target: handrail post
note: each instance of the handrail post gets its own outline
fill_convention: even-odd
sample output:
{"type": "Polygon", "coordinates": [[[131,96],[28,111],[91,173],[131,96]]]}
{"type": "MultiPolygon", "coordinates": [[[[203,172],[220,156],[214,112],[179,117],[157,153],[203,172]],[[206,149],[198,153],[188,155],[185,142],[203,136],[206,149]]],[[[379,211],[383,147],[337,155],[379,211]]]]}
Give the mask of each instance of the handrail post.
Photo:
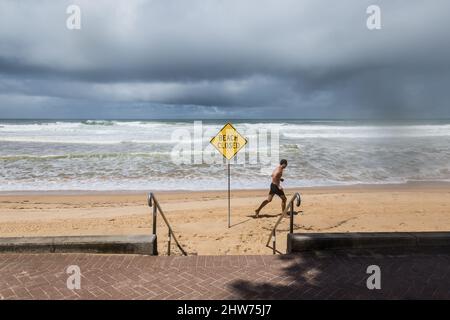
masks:
{"type": "Polygon", "coordinates": [[[272,238],[273,250],[273,254],[276,254],[276,230],[273,230],[272,238]]]}
{"type": "Polygon", "coordinates": [[[168,240],[168,247],[167,251],[168,249],[167,253],[168,251],[168,256],[170,256],[171,248],[171,230],[169,227],[168,240]]]}
{"type": "Polygon", "coordinates": [[[290,204],[290,231],[291,235],[293,233],[294,217],[294,205],[292,201],[290,204]]]}
{"type": "Polygon", "coordinates": [[[157,227],[157,208],[155,204],[153,207],[153,220],[152,218],[153,226],[153,234],[156,235],[157,227]]]}
{"type": "Polygon", "coordinates": [[[148,206],[153,208],[152,209],[152,234],[154,235],[153,244],[153,255],[158,255],[157,244],[157,233],[156,235],[157,229],[157,207],[156,200],[154,197],[153,193],[149,193],[147,198],[148,206]]]}

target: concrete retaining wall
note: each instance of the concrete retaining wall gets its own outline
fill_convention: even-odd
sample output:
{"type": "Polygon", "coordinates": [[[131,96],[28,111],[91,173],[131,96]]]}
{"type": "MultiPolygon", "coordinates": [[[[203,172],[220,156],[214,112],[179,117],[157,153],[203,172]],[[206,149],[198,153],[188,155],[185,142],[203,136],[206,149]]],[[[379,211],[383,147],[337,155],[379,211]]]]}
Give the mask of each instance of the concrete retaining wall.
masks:
{"type": "Polygon", "coordinates": [[[68,236],[46,237],[20,237],[0,238],[0,252],[29,252],[33,253],[52,252],[67,253],[72,252],[95,253],[139,254],[152,255],[156,255],[156,237],[153,235],[134,235],[132,236],[68,236]]]}
{"type": "Polygon", "coordinates": [[[409,247],[407,248],[418,247],[446,247],[447,250],[450,250],[450,232],[370,232],[366,233],[300,233],[288,234],[287,239],[287,253],[315,250],[342,249],[388,248],[409,247]]]}

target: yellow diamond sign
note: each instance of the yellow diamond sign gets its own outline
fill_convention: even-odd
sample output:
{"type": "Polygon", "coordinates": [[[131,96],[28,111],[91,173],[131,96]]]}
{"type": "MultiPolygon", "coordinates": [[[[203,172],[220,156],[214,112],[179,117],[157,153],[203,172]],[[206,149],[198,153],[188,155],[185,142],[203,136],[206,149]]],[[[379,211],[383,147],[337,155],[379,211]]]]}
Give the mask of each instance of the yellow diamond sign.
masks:
{"type": "Polygon", "coordinates": [[[247,143],[247,139],[242,136],[234,127],[231,123],[227,123],[218,133],[217,135],[210,140],[210,143],[214,145],[217,150],[226,158],[229,160],[233,158],[247,143]]]}

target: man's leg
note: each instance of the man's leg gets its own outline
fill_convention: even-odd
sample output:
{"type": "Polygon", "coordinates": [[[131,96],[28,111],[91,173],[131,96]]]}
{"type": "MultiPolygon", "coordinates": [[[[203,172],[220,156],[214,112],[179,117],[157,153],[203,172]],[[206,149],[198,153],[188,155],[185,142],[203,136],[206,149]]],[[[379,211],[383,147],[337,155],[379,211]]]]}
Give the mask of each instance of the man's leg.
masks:
{"type": "Polygon", "coordinates": [[[282,209],[282,211],[283,213],[286,207],[286,203],[287,199],[285,195],[284,195],[280,196],[280,197],[282,201],[281,205],[282,209]]]}
{"type": "Polygon", "coordinates": [[[269,194],[267,199],[262,202],[258,209],[255,210],[256,217],[258,217],[260,210],[265,206],[272,201],[273,197],[273,194],[269,194]]]}

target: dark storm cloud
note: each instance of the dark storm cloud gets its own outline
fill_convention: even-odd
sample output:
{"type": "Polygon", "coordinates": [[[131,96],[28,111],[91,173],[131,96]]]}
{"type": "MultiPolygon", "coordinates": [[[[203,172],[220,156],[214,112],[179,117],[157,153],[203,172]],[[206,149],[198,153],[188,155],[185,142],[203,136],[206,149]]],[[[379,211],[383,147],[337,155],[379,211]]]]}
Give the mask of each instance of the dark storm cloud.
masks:
{"type": "Polygon", "coordinates": [[[441,0],[430,3],[422,1],[377,1],[382,13],[382,30],[370,31],[366,28],[366,8],[375,2],[355,0],[337,4],[333,1],[264,0],[230,1],[171,0],[143,1],[22,1],[2,0],[0,4],[0,117],[64,115],[73,117],[120,116],[121,112],[145,117],[157,114],[182,117],[194,114],[199,116],[312,117],[449,117],[450,58],[450,43],[448,39],[450,2],[441,0]],[[82,30],[72,32],[66,28],[66,7],[73,3],[80,5],[82,30]]]}

